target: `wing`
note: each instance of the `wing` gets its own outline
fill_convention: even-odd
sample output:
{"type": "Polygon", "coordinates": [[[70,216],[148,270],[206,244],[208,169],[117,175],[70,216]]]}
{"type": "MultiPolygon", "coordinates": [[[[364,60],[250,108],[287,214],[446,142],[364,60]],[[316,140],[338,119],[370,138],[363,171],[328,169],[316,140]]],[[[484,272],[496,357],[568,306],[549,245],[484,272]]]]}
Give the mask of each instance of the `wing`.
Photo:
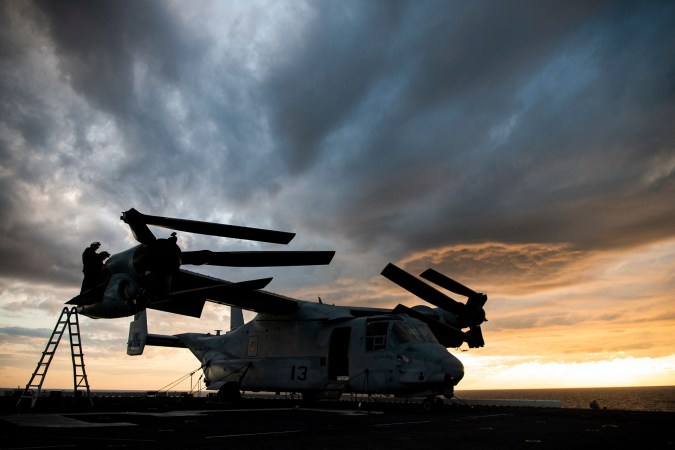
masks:
{"type": "Polygon", "coordinates": [[[297,311],[298,307],[297,301],[290,298],[269,292],[247,287],[245,282],[236,284],[243,284],[244,289],[226,289],[234,283],[228,281],[180,269],[179,275],[175,276],[172,282],[172,294],[186,291],[195,290],[197,297],[205,301],[236,307],[260,313],[279,314],[285,314],[297,311]],[[198,293],[200,289],[204,289],[202,293],[198,293]]]}

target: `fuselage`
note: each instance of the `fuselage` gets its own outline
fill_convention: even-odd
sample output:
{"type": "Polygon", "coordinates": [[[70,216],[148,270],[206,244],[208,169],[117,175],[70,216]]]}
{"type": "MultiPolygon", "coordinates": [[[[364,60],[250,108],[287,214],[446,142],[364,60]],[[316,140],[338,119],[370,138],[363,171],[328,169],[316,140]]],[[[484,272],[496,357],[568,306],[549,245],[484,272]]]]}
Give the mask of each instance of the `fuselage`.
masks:
{"type": "Polygon", "coordinates": [[[390,393],[406,395],[422,395],[443,394],[450,397],[454,387],[464,376],[463,364],[438,342],[426,324],[404,314],[387,314],[359,317],[352,316],[347,308],[298,301],[298,312],[282,315],[259,314],[254,320],[224,335],[209,335],[190,333],[177,336],[203,364],[207,388],[217,390],[229,383],[235,383],[240,390],[315,393],[326,391],[365,393],[390,393]]]}

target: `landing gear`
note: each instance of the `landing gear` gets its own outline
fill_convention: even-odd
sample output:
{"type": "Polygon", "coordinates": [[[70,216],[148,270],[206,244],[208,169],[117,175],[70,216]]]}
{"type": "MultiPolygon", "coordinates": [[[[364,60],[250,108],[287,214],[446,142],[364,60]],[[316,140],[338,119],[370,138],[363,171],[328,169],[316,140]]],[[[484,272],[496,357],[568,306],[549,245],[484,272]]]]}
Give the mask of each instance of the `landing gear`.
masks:
{"type": "Polygon", "coordinates": [[[444,402],[442,398],[432,395],[425,398],[422,403],[422,408],[424,412],[428,412],[439,411],[444,407],[444,402]]]}
{"type": "Polygon", "coordinates": [[[238,403],[241,399],[241,394],[238,383],[234,382],[228,382],[221,387],[218,392],[218,399],[223,402],[232,403],[238,403]]]}
{"type": "Polygon", "coordinates": [[[315,403],[319,401],[320,396],[320,392],[318,391],[305,391],[301,392],[302,402],[307,405],[310,405],[315,403]]]}

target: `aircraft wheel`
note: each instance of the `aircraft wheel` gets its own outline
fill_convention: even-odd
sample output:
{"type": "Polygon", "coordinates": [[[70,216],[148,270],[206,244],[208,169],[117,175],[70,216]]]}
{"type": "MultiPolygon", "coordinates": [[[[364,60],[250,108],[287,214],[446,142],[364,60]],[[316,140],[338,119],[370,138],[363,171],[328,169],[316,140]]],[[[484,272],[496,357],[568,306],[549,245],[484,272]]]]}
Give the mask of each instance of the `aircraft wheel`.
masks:
{"type": "Polygon", "coordinates": [[[218,393],[218,397],[220,401],[231,403],[235,403],[241,400],[241,393],[238,384],[234,382],[228,382],[219,389],[218,393]]]}
{"type": "Polygon", "coordinates": [[[422,403],[422,408],[424,412],[428,412],[439,411],[444,407],[444,403],[442,399],[438,397],[434,396],[429,396],[424,399],[422,403]]]}
{"type": "Polygon", "coordinates": [[[435,398],[433,397],[428,397],[423,400],[422,404],[422,408],[424,412],[431,412],[434,410],[435,402],[435,398]]]}
{"type": "Polygon", "coordinates": [[[302,395],[302,399],[303,403],[307,404],[311,404],[317,402],[319,398],[319,394],[318,392],[310,391],[305,391],[301,393],[302,395]]]}

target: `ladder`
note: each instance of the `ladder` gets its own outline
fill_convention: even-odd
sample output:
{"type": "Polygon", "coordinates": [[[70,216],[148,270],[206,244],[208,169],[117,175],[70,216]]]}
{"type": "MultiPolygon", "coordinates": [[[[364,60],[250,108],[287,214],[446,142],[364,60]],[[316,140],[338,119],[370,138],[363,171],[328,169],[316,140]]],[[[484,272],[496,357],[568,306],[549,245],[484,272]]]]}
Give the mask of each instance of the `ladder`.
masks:
{"type": "Polygon", "coordinates": [[[77,307],[68,308],[64,307],[60,316],[38,363],[36,368],[17,403],[17,408],[21,403],[23,399],[31,399],[31,408],[34,407],[38,399],[48,370],[59,343],[67,327],[70,339],[70,345],[73,370],[74,397],[77,398],[80,392],[78,388],[85,386],[90,406],[94,406],[86,374],[84,362],[84,356],[82,348],[77,307]]]}

